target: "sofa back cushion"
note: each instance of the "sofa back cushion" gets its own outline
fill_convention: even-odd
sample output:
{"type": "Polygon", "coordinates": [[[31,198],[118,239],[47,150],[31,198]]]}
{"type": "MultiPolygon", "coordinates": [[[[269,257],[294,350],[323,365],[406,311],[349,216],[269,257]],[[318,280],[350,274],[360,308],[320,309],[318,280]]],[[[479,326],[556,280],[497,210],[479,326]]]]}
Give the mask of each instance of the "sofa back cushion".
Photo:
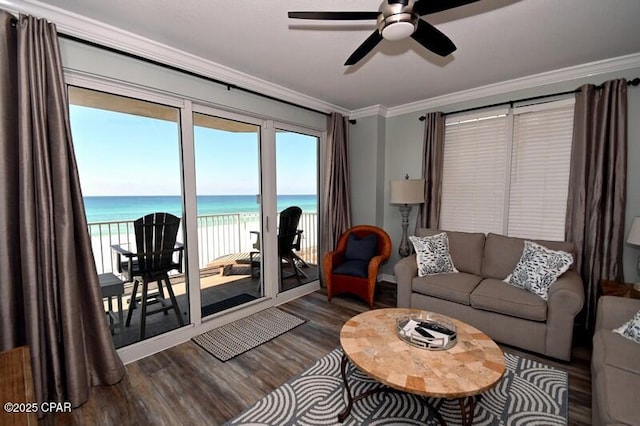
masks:
{"type": "Polygon", "coordinates": [[[477,275],[481,274],[482,267],[483,251],[485,243],[485,235],[482,233],[472,233],[453,231],[447,231],[431,228],[418,228],[415,235],[420,237],[431,236],[446,231],[449,242],[449,251],[455,267],[459,272],[465,272],[477,275]]]}
{"type": "MultiPolygon", "coordinates": [[[[486,278],[493,278],[502,280],[512,273],[523,253],[525,239],[513,237],[509,237],[493,233],[489,233],[486,238],[482,263],[481,275],[486,278]]],[[[530,240],[550,249],[555,250],[561,250],[570,253],[575,256],[575,248],[573,243],[565,242],[538,240],[530,240]]]]}

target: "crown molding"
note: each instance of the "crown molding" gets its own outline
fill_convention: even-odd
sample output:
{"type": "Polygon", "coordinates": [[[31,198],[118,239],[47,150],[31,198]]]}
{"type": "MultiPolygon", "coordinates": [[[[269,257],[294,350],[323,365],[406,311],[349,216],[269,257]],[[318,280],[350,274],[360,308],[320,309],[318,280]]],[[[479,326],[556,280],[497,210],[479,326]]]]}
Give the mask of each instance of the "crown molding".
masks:
{"type": "Polygon", "coordinates": [[[458,92],[388,108],[386,117],[390,117],[427,110],[495,95],[500,95],[534,87],[552,84],[614,72],[622,71],[627,69],[640,67],[640,53],[638,53],[560,69],[515,79],[458,92]]]}
{"type": "Polygon", "coordinates": [[[387,117],[388,111],[386,107],[381,104],[376,105],[351,111],[349,117],[352,119],[362,118],[377,115],[384,117],[387,117]]]}
{"type": "Polygon", "coordinates": [[[355,110],[349,110],[322,100],[317,99],[202,58],[78,14],[33,0],[0,0],[0,6],[12,13],[25,13],[45,18],[56,24],[58,30],[66,34],[130,53],[193,72],[237,86],[327,113],[337,112],[355,119],[378,115],[386,118],[445,106],[536,87],[640,67],[640,53],[598,61],[501,82],[392,107],[376,105],[355,110]]]}
{"type": "Polygon", "coordinates": [[[199,57],[84,16],[33,0],[0,0],[0,5],[6,10],[15,14],[23,13],[44,18],[54,23],[60,32],[85,40],[110,47],[193,72],[240,87],[248,89],[303,106],[327,113],[338,112],[344,115],[350,115],[349,110],[266,81],[236,70],[199,57]]]}

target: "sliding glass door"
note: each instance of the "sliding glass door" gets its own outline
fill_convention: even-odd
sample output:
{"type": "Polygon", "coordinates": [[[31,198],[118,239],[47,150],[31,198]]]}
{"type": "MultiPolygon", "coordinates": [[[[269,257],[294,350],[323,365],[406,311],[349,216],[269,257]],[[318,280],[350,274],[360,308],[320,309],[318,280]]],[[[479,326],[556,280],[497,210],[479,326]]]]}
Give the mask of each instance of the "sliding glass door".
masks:
{"type": "MultiPolygon", "coordinates": [[[[119,348],[172,330],[190,322],[189,309],[189,286],[185,272],[187,263],[183,244],[185,240],[183,221],[184,214],[180,129],[180,108],[174,106],[70,86],[69,93],[71,127],[93,253],[104,299],[106,317],[112,330],[115,346],[119,348]],[[139,285],[134,293],[134,280],[128,269],[137,270],[143,248],[138,246],[140,232],[133,223],[138,219],[157,213],[167,213],[176,217],[179,223],[173,256],[176,267],[168,272],[168,280],[150,281],[147,295],[148,309],[143,309],[143,284],[139,285]],[[166,314],[154,312],[167,306],[166,314]]],[[[140,274],[136,280],[142,281],[140,274]]]]}
{"type": "Polygon", "coordinates": [[[318,146],[319,137],[289,130],[277,129],[275,135],[277,205],[279,220],[278,236],[279,274],[279,292],[284,292],[318,280],[318,164],[318,146]],[[301,213],[296,225],[287,230],[282,227],[282,215],[298,209],[301,213]]]}
{"type": "MultiPolygon", "coordinates": [[[[104,297],[105,319],[111,328],[115,345],[120,348],[163,334],[168,335],[146,342],[153,347],[160,340],[177,340],[180,334],[168,332],[187,325],[208,327],[202,319],[213,324],[265,308],[316,289],[318,276],[318,152],[321,133],[273,121],[220,110],[167,96],[122,87],[118,94],[68,85],[72,133],[95,260],[104,297]],[[161,282],[155,281],[143,284],[144,276],[158,278],[139,269],[130,274],[127,268],[138,269],[145,252],[138,247],[136,220],[152,215],[175,216],[178,224],[172,261],[176,265],[161,282]],[[143,309],[142,287],[148,287],[148,305],[143,309]]],[[[134,345],[130,352],[135,356],[144,345],[134,345]]],[[[114,89],[109,85],[96,85],[103,90],[114,89]]]]}
{"type": "Polygon", "coordinates": [[[260,298],[263,294],[261,283],[261,240],[260,140],[261,128],[258,121],[252,123],[249,118],[236,116],[213,111],[207,113],[193,112],[197,214],[197,231],[200,279],[201,313],[203,318],[260,298]]]}

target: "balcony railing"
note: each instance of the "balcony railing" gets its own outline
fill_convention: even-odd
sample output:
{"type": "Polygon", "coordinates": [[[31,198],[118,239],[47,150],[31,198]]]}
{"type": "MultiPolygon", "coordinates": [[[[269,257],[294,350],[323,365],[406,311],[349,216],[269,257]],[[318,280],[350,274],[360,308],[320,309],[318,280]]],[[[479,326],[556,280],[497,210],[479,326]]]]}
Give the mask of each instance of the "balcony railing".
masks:
{"type": "MultiPolygon", "coordinates": [[[[250,231],[260,231],[260,217],[258,213],[231,213],[229,214],[203,215],[197,217],[199,260],[199,268],[204,268],[211,262],[220,257],[231,254],[248,252],[254,250],[255,234],[250,231]]],[[[111,222],[97,222],[89,223],[88,227],[92,242],[92,247],[98,273],[113,272],[113,264],[111,246],[115,244],[122,245],[126,244],[135,245],[135,234],[132,221],[115,221],[111,222]]],[[[316,213],[303,213],[298,228],[303,230],[299,255],[309,264],[317,264],[318,226],[316,213]]],[[[178,233],[178,241],[183,242],[182,226],[178,233]]]]}

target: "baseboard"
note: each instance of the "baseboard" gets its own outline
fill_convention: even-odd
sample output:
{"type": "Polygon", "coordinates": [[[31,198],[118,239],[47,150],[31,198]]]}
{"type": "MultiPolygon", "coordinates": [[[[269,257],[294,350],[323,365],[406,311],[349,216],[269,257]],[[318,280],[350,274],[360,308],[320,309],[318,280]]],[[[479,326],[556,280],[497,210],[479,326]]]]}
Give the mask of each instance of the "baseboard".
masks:
{"type": "Polygon", "coordinates": [[[380,274],[378,277],[378,281],[384,281],[397,284],[396,280],[395,275],[387,274],[380,274]]]}

